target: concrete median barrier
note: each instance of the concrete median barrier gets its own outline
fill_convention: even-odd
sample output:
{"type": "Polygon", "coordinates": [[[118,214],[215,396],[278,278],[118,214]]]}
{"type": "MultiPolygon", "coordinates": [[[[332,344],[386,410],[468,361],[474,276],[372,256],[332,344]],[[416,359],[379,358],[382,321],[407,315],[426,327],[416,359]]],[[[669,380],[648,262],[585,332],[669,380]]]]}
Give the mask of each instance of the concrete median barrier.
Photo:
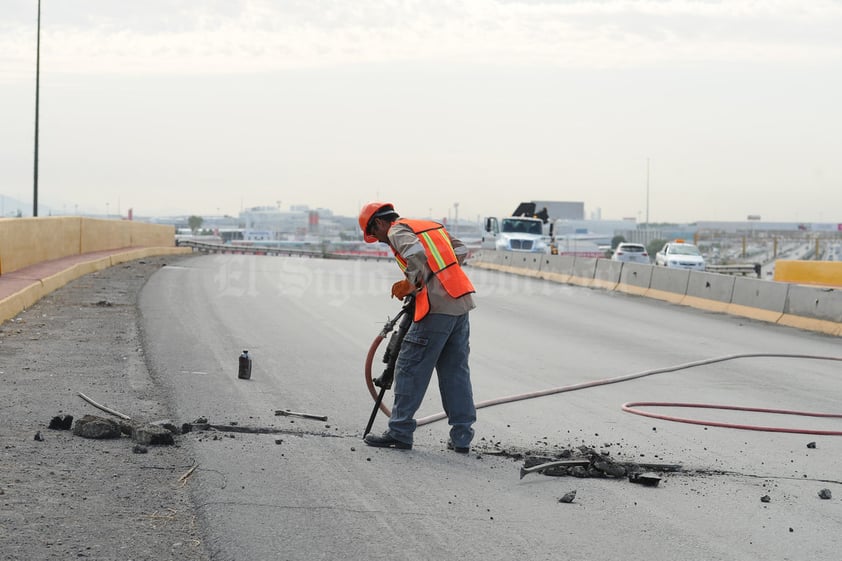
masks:
{"type": "Polygon", "coordinates": [[[624,263],[621,270],[619,282],[615,288],[616,291],[642,296],[649,290],[651,282],[653,266],[649,265],[634,263],[624,263]]]}
{"type": "Polygon", "coordinates": [[[575,257],[574,260],[572,273],[568,281],[571,284],[588,287],[592,284],[594,279],[598,258],[579,257],[575,257]]]}
{"type": "Polygon", "coordinates": [[[528,253],[500,252],[500,257],[499,266],[501,271],[530,276],[538,276],[543,255],[544,254],[528,253]]]}
{"type": "Polygon", "coordinates": [[[476,251],[472,251],[469,255],[467,260],[467,264],[472,264],[478,262],[483,262],[486,258],[486,254],[485,250],[478,250],[476,251]]]}
{"type": "Polygon", "coordinates": [[[484,255],[486,255],[485,262],[495,265],[499,265],[502,263],[503,257],[502,253],[495,250],[489,251],[484,255]]]}
{"type": "Polygon", "coordinates": [[[470,266],[483,269],[497,270],[499,264],[498,251],[485,249],[475,253],[468,263],[470,266]]]}
{"type": "Polygon", "coordinates": [[[686,295],[680,302],[680,304],[710,311],[724,313],[731,302],[736,277],[728,275],[695,271],[690,271],[686,295]]]}
{"type": "Polygon", "coordinates": [[[842,291],[822,288],[796,285],[790,285],[783,314],[777,322],[782,325],[815,331],[837,336],[842,336],[842,291]]]}
{"type": "Polygon", "coordinates": [[[544,257],[540,271],[542,278],[555,282],[562,283],[568,283],[573,271],[574,256],[548,255],[544,257]]]}
{"type": "Polygon", "coordinates": [[[683,300],[687,292],[690,271],[686,269],[669,268],[661,267],[653,267],[651,280],[649,289],[644,293],[648,297],[677,304],[683,300]]]}
{"type": "Polygon", "coordinates": [[[618,261],[613,261],[609,259],[598,259],[596,265],[594,277],[590,287],[610,290],[614,290],[619,282],[622,270],[623,263],[618,261]]]}
{"type": "Polygon", "coordinates": [[[543,271],[547,270],[550,266],[550,258],[554,256],[547,254],[543,254],[540,258],[539,271],[543,272],[543,271]]]}
{"type": "Polygon", "coordinates": [[[787,295],[790,285],[778,282],[740,277],[735,277],[734,289],[731,302],[726,309],[727,313],[764,321],[777,323],[783,314],[787,299],[787,295]]]}

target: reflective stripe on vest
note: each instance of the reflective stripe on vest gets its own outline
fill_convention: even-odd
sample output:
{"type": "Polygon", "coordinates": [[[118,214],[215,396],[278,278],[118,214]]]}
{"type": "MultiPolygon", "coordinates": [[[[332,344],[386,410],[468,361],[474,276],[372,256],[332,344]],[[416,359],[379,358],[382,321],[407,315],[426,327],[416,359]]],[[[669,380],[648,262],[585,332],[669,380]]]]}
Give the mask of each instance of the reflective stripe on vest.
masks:
{"type": "MultiPolygon", "coordinates": [[[[425,251],[428,266],[442,284],[449,296],[457,298],[476,291],[459,264],[448,235],[442,225],[436,222],[420,220],[401,219],[395,222],[408,226],[416,235],[425,251]]],[[[419,321],[429,313],[429,301],[426,286],[422,286],[416,296],[416,306],[414,320],[419,321]]],[[[394,252],[396,260],[402,271],[407,271],[407,262],[399,253],[394,252]]]]}

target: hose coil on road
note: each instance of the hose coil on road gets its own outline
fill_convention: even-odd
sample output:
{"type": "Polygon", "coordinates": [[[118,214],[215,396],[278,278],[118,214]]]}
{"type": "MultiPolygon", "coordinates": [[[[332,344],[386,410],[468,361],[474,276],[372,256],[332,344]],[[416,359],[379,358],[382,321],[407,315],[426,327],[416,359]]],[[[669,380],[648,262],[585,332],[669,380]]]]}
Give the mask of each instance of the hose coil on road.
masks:
{"type": "MultiPolygon", "coordinates": [[[[647,370],[636,373],[502,397],[483,401],[475,404],[476,409],[568,392],[633,380],[657,374],[673,372],[731,360],[751,358],[788,358],[806,360],[817,360],[842,361],[842,357],[778,353],[747,353],[722,356],[666,367],[647,370]]],[[[718,427],[759,431],[838,436],[842,436],[842,431],[832,431],[726,423],[685,418],[642,411],[636,407],[671,407],[717,409],[827,418],[842,418],[842,414],[819,413],[800,411],[754,408],[726,405],[671,402],[629,402],[622,405],[622,410],[630,413],[664,420],[718,427]]],[[[374,356],[385,336],[381,334],[376,337],[370,347],[365,364],[365,378],[366,384],[373,399],[377,400],[377,392],[373,383],[371,369],[374,356]]],[[[446,418],[444,411],[417,420],[417,426],[425,425],[446,418]]],[[[380,409],[388,418],[391,412],[388,407],[381,402],[380,409]]]]}

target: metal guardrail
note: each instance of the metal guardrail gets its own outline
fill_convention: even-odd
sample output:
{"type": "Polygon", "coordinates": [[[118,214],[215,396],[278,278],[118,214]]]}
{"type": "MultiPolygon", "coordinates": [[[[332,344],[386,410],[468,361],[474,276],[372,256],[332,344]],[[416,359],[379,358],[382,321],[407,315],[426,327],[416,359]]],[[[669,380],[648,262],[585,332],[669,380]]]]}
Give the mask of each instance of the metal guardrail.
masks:
{"type": "Polygon", "coordinates": [[[210,243],[192,240],[181,240],[176,245],[180,247],[190,247],[197,251],[205,253],[238,254],[264,255],[271,256],[293,256],[331,259],[390,260],[394,257],[377,255],[355,254],[331,252],[328,247],[317,249],[291,248],[284,248],[210,243]]]}
{"type": "Polygon", "coordinates": [[[190,247],[201,252],[212,253],[246,254],[261,255],[293,255],[315,257],[323,257],[323,251],[319,250],[292,248],[274,248],[270,247],[221,244],[191,240],[181,240],[176,244],[180,247],[190,247]]]}
{"type": "Polygon", "coordinates": [[[712,272],[722,274],[739,275],[744,276],[752,274],[761,279],[761,264],[757,263],[741,263],[743,264],[721,265],[707,265],[705,270],[708,272],[712,272]]]}

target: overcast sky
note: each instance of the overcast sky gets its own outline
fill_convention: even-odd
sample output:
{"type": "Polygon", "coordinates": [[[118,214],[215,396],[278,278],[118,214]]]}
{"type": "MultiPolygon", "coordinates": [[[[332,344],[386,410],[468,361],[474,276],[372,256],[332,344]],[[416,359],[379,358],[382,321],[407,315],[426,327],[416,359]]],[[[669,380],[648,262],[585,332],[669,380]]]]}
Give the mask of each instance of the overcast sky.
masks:
{"type": "MultiPolygon", "coordinates": [[[[584,201],[587,214],[600,210],[603,218],[659,221],[744,220],[751,214],[770,221],[842,222],[842,0],[343,0],[42,0],[41,27],[39,214],[133,212],[138,215],[236,213],[245,206],[306,204],[353,216],[369,199],[391,200],[404,216],[448,216],[458,210],[460,218],[507,214],[527,199],[584,201]]],[[[1,0],[0,5],[0,195],[32,201],[37,0],[1,0]]]]}

